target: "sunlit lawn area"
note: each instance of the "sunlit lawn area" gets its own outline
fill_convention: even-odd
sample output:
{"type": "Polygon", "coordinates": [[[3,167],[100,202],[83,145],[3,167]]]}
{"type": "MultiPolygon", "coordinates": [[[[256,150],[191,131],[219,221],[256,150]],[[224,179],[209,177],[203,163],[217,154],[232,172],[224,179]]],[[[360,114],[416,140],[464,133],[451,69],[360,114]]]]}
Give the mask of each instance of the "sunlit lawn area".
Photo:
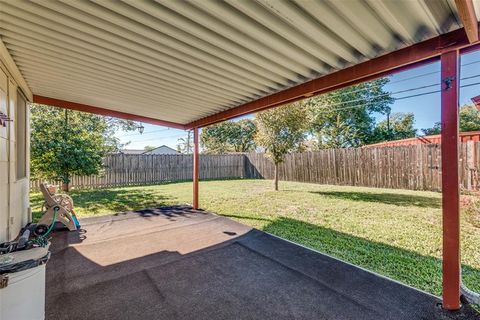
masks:
{"type": "MultiPolygon", "coordinates": [[[[263,180],[227,180],[223,181],[206,181],[201,183],[201,206],[205,209],[234,219],[243,223],[315,249],[437,295],[441,295],[441,194],[430,192],[320,185],[289,182],[281,182],[279,192],[272,191],[272,182],[263,180]]],[[[79,216],[84,217],[159,206],[191,202],[191,182],[152,186],[78,191],[71,192],[79,216]]],[[[466,285],[480,292],[480,228],[475,217],[470,213],[462,215],[462,240],[463,274],[466,285]]],[[[36,193],[31,196],[32,207],[37,217],[42,203],[41,195],[36,193]]]]}

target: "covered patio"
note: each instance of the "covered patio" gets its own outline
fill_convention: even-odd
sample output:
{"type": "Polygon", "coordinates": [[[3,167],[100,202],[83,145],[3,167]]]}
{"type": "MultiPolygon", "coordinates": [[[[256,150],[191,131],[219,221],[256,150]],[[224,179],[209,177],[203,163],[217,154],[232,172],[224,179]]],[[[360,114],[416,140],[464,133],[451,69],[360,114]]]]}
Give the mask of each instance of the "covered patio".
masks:
{"type": "Polygon", "coordinates": [[[46,319],[260,319],[383,319],[480,319],[479,315],[469,306],[449,316],[441,309],[441,299],[325,255],[249,227],[222,216],[184,206],[172,206],[95,218],[87,218],[82,221],[84,232],[59,232],[54,235],[51,248],[52,254],[47,270],[46,319]]]}
{"type": "Polygon", "coordinates": [[[60,233],[53,238],[52,259],[48,267],[46,315],[48,319],[218,319],[233,318],[292,319],[435,319],[476,318],[469,305],[462,307],[461,296],[458,149],[459,62],[462,54],[479,49],[479,1],[466,0],[416,1],[213,1],[144,1],[126,0],[119,2],[89,1],[0,1],[0,56],[3,70],[30,102],[89,112],[193,131],[194,136],[192,208],[166,208],[84,222],[86,234],[60,233]],[[442,120],[443,260],[443,293],[440,299],[363,270],[212,214],[199,211],[199,130],[208,125],[256,112],[426,64],[439,61],[441,66],[440,91],[442,120]]]}

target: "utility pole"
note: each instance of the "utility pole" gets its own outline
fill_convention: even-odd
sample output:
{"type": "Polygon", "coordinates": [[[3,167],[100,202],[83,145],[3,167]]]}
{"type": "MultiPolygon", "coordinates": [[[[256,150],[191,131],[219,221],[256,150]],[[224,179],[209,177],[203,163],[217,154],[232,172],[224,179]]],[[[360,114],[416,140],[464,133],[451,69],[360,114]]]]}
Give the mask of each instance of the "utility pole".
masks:
{"type": "Polygon", "coordinates": [[[390,109],[387,113],[387,140],[390,140],[391,139],[391,135],[390,120],[390,109]]]}
{"type": "Polygon", "coordinates": [[[187,133],[186,149],[186,153],[189,154],[191,153],[191,130],[188,130],[187,133]]]}

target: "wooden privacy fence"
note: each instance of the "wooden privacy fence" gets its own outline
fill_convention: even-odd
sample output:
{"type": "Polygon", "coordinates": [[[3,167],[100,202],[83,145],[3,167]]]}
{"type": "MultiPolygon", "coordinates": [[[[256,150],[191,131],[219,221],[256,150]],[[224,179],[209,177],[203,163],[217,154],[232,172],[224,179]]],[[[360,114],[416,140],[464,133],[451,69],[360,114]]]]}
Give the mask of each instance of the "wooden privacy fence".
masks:
{"type": "MultiPolygon", "coordinates": [[[[120,154],[107,156],[104,161],[105,168],[102,174],[95,176],[73,176],[71,179],[71,187],[82,188],[90,188],[143,185],[175,181],[184,181],[192,179],[193,161],[192,155],[128,155],[120,154]]],[[[243,154],[234,154],[232,155],[202,155],[200,158],[200,179],[211,179],[244,178],[244,160],[245,158],[243,154]]],[[[35,190],[39,188],[41,181],[37,180],[31,180],[31,189],[35,190]]],[[[61,183],[57,181],[48,181],[51,183],[61,183]]]]}
{"type": "MultiPolygon", "coordinates": [[[[318,183],[322,184],[343,185],[437,191],[441,190],[441,145],[431,144],[393,147],[380,147],[341,149],[333,149],[287,155],[284,163],[279,165],[279,176],[281,180],[318,183]]],[[[73,176],[71,187],[84,188],[108,187],[151,184],[174,181],[192,180],[192,155],[110,155],[105,160],[105,169],[102,175],[85,177],[73,176]]],[[[200,179],[220,179],[237,178],[274,179],[274,164],[261,153],[250,153],[252,154],[200,155],[200,179]]],[[[460,145],[460,183],[465,190],[480,190],[477,172],[480,167],[480,142],[469,141],[460,145]]],[[[31,189],[37,189],[40,181],[31,181],[31,189]]]]}
{"type": "MultiPolygon", "coordinates": [[[[437,144],[428,145],[418,145],[391,147],[379,147],[340,149],[328,149],[315,152],[299,153],[287,155],[285,161],[279,165],[279,180],[309,182],[322,184],[360,186],[403,189],[441,191],[441,146],[437,144]]],[[[460,145],[460,164],[459,169],[461,186],[466,190],[479,190],[479,184],[477,172],[480,165],[480,142],[469,141],[460,145]]],[[[274,164],[262,154],[248,154],[246,164],[246,177],[255,178],[274,179],[274,164]]]]}

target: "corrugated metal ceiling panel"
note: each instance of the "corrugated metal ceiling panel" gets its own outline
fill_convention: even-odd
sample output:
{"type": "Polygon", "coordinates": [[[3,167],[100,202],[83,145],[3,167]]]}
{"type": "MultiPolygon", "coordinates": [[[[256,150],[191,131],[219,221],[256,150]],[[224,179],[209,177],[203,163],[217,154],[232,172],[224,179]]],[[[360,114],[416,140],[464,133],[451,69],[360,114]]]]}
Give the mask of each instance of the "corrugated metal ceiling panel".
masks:
{"type": "Polygon", "coordinates": [[[32,90],[36,94],[185,124],[331,72],[453,30],[461,27],[453,0],[398,1],[394,0],[369,0],[359,1],[337,0],[320,1],[306,0],[201,0],[183,1],[161,0],[86,1],[78,0],[48,1],[37,0],[32,2],[0,0],[0,36],[32,90]]]}

